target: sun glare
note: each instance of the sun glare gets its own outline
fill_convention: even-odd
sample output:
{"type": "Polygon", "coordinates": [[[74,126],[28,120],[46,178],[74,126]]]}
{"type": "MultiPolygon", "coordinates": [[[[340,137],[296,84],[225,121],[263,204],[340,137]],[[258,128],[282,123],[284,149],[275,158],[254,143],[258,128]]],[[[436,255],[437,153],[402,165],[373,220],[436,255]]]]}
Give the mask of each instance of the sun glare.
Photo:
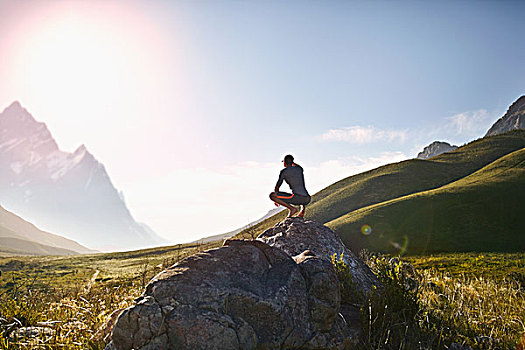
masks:
{"type": "Polygon", "coordinates": [[[165,65],[159,49],[165,46],[160,40],[159,30],[135,8],[118,2],[56,2],[39,11],[29,20],[18,26],[18,30],[13,38],[16,45],[12,61],[8,63],[11,68],[9,72],[17,83],[13,90],[20,91],[43,104],[58,105],[75,110],[89,102],[95,102],[102,107],[109,104],[129,105],[131,101],[136,101],[143,86],[158,86],[163,74],[159,68],[165,65]]]}
{"type": "Polygon", "coordinates": [[[44,26],[40,25],[38,31],[26,33],[26,40],[21,41],[24,45],[17,66],[23,72],[18,72],[18,76],[25,76],[25,81],[29,81],[33,89],[42,93],[60,96],[62,100],[79,103],[87,96],[92,96],[103,100],[116,98],[118,94],[122,92],[122,86],[125,80],[127,64],[122,58],[132,56],[132,48],[122,47],[118,37],[114,36],[98,23],[91,22],[89,17],[83,19],[81,14],[72,13],[49,21],[44,26]]]}
{"type": "Polygon", "coordinates": [[[37,34],[27,47],[32,53],[26,56],[27,64],[21,67],[25,67],[28,78],[37,83],[47,82],[57,94],[69,101],[73,101],[88,95],[95,95],[107,98],[114,98],[118,90],[118,83],[123,77],[120,71],[122,66],[119,67],[119,57],[123,54],[119,49],[112,46],[108,39],[77,20],[70,19],[54,25],[47,30],[37,34]]]}
{"type": "MultiPolygon", "coordinates": [[[[176,57],[170,52],[177,51],[179,35],[166,35],[165,23],[153,20],[156,9],[144,12],[139,3],[128,1],[66,1],[40,2],[19,10],[11,17],[19,19],[11,25],[9,34],[3,42],[1,48],[10,53],[1,61],[0,74],[5,82],[0,92],[11,100],[18,100],[46,122],[58,139],[60,148],[72,151],[81,143],[87,143],[94,152],[92,137],[113,142],[115,131],[119,131],[121,137],[136,137],[131,135],[148,131],[166,123],[153,121],[151,116],[165,116],[165,99],[173,94],[173,77],[180,77],[176,57]],[[83,127],[90,132],[76,132],[83,127]],[[121,124],[124,117],[127,124],[121,124]]],[[[98,154],[103,154],[104,148],[100,145],[98,154]]]]}

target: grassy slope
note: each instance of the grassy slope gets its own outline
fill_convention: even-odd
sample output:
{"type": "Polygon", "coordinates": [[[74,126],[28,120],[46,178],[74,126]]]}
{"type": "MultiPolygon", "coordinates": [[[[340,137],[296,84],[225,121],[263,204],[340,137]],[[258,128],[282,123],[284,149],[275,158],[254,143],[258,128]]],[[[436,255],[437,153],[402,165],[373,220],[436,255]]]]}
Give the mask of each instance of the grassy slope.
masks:
{"type": "MultiPolygon", "coordinates": [[[[22,284],[31,282],[38,286],[67,286],[71,288],[83,288],[97,270],[97,280],[115,284],[137,279],[143,276],[150,278],[163,269],[188,256],[204,250],[220,246],[219,242],[201,245],[197,244],[185,244],[126,252],[106,253],[86,255],[64,256],[0,256],[0,280],[4,282],[13,282],[22,284]]],[[[5,287],[0,282],[0,295],[5,287]]]]}
{"type": "Polygon", "coordinates": [[[446,251],[451,252],[482,251],[519,252],[525,248],[525,223],[522,219],[525,196],[525,147],[497,160],[471,175],[437,189],[425,191],[391,200],[356,210],[328,223],[330,227],[338,232],[342,239],[356,250],[363,248],[393,253],[404,252],[415,254],[446,251]],[[361,226],[368,223],[372,228],[372,234],[366,236],[361,233],[361,226]]]}
{"type": "Polygon", "coordinates": [[[26,240],[12,237],[0,237],[0,253],[9,253],[15,255],[77,255],[80,254],[74,251],[56,247],[49,246],[26,240]]]}
{"type": "Polygon", "coordinates": [[[396,198],[405,195],[439,187],[468,175],[506,154],[525,147],[525,130],[494,137],[480,139],[460,148],[453,152],[443,154],[428,160],[413,159],[380,167],[376,169],[344,179],[330,186],[316,194],[315,201],[309,208],[309,217],[319,222],[328,222],[354,210],[373,204],[396,198]]]}
{"type": "Polygon", "coordinates": [[[38,254],[42,255],[55,254],[61,255],[82,254],[88,254],[96,252],[87,248],[74,241],[61,236],[43,231],[39,229],[34,225],[0,206],[0,236],[2,239],[0,246],[0,251],[4,252],[7,251],[16,252],[20,254],[38,254]]]}
{"type": "MultiPolygon", "coordinates": [[[[307,211],[307,218],[326,223],[360,208],[379,203],[410,194],[440,187],[473,173],[481,168],[503,156],[514,151],[525,147],[525,130],[518,130],[501,135],[483,138],[472,142],[459,148],[453,152],[443,154],[428,160],[413,159],[386,165],[373,170],[345,178],[331,185],[314,195],[307,211]]],[[[286,213],[282,212],[249,229],[257,233],[261,233],[285,218],[286,213]]],[[[237,235],[238,238],[248,238],[253,235],[245,231],[237,235]]]]}

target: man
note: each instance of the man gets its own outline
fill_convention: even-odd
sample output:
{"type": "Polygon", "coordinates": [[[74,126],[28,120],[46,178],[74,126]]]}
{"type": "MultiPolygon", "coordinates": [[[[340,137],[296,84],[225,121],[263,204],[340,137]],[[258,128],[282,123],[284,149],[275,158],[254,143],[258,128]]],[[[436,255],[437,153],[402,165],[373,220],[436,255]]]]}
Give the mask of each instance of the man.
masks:
{"type": "Polygon", "coordinates": [[[286,155],[283,161],[285,168],[280,173],[275,189],[275,192],[270,193],[270,198],[277,206],[282,205],[288,209],[289,209],[289,213],[288,217],[293,217],[299,210],[292,205],[301,205],[301,210],[297,216],[300,217],[304,217],[305,213],[305,208],[308,203],[310,203],[311,198],[305,187],[304,181],[303,168],[297,164],[294,163],[294,159],[292,155],[286,155]],[[283,179],[289,185],[292,191],[292,194],[284,192],[280,192],[279,189],[283,182],[283,179]]]}

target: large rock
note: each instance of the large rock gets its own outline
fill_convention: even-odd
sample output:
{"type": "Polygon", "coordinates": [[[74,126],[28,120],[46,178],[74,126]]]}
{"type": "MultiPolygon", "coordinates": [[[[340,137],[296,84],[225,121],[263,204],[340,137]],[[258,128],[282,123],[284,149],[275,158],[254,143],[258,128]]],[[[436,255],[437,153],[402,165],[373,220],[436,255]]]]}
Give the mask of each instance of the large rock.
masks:
{"type": "Polygon", "coordinates": [[[281,249],[290,255],[294,256],[306,250],[310,250],[314,255],[330,262],[334,253],[338,259],[342,256],[346,264],[349,265],[352,276],[359,289],[366,293],[375,285],[378,283],[376,277],[371,271],[351,250],[346,247],[338,236],[329,228],[319,223],[312,221],[306,221],[300,218],[288,218],[267,230],[257,237],[257,239],[270,245],[281,249]]]}
{"type": "MultiPolygon", "coordinates": [[[[284,240],[298,241],[282,249],[276,245],[284,246],[282,237],[267,244],[262,240],[270,238],[267,230],[266,236],[254,241],[234,240],[226,241],[223,247],[207,251],[185,259],[159,274],[150,282],[136,305],[125,310],[119,317],[112,331],[112,341],[106,349],[298,349],[346,349],[355,344],[359,328],[358,319],[341,316],[340,288],[335,271],[329,259],[331,251],[329,247],[321,248],[322,244],[336,244],[332,249],[335,253],[342,253],[351,264],[356,259],[355,266],[364,266],[343,246],[331,230],[317,223],[300,219],[287,219],[275,227],[281,236],[288,233],[284,240]]],[[[368,276],[360,282],[368,287],[373,279],[368,276]]]]}

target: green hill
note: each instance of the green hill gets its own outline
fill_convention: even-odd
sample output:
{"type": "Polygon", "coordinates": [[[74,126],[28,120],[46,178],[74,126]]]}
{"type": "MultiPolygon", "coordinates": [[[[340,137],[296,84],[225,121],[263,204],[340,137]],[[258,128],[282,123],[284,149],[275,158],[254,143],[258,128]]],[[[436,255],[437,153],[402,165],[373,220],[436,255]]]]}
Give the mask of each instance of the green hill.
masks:
{"type": "Polygon", "coordinates": [[[92,253],[96,251],[87,248],[74,241],[61,236],[43,231],[20,217],[0,206],[0,253],[7,254],[50,255],[66,255],[92,253]]]}
{"type": "Polygon", "coordinates": [[[75,255],[79,254],[78,252],[62,248],[54,247],[22,239],[11,237],[0,237],[0,254],[3,255],[75,255]]]}
{"type": "Polygon", "coordinates": [[[523,204],[525,200],[525,147],[499,159],[469,176],[437,189],[416,193],[359,209],[331,221],[327,225],[339,233],[343,240],[357,250],[364,248],[386,252],[417,254],[439,252],[466,252],[470,251],[521,252],[525,247],[525,222],[523,218],[523,204]],[[371,234],[361,229],[365,225],[371,226],[371,234]]]}
{"type": "MultiPolygon", "coordinates": [[[[344,239],[347,235],[354,237],[347,232],[344,225],[336,221],[345,217],[356,210],[409,195],[434,189],[453,183],[475,172],[508,154],[525,147],[525,130],[518,130],[497,136],[487,137],[474,141],[451,152],[427,160],[413,159],[386,165],[370,171],[348,177],[331,185],[314,195],[307,211],[307,218],[332,225],[344,239]]],[[[285,213],[281,213],[250,229],[261,232],[284,218],[285,213]]],[[[400,242],[396,240],[391,243],[398,246],[402,249],[406,245],[404,240],[400,242]]],[[[242,232],[237,236],[248,237],[247,232],[242,232]]],[[[403,216],[412,215],[408,212],[402,212],[403,216]]],[[[367,246],[364,242],[360,242],[359,247],[367,246]]],[[[353,241],[350,246],[357,246],[353,241]]]]}
{"type": "Polygon", "coordinates": [[[428,160],[413,159],[386,165],[370,171],[346,178],[322,190],[313,197],[313,202],[308,208],[308,218],[325,223],[333,220],[345,214],[363,207],[414,193],[439,187],[464,177],[476,171],[506,154],[525,147],[525,131],[518,131],[498,136],[485,138],[470,143],[452,152],[443,154],[428,160]]]}

